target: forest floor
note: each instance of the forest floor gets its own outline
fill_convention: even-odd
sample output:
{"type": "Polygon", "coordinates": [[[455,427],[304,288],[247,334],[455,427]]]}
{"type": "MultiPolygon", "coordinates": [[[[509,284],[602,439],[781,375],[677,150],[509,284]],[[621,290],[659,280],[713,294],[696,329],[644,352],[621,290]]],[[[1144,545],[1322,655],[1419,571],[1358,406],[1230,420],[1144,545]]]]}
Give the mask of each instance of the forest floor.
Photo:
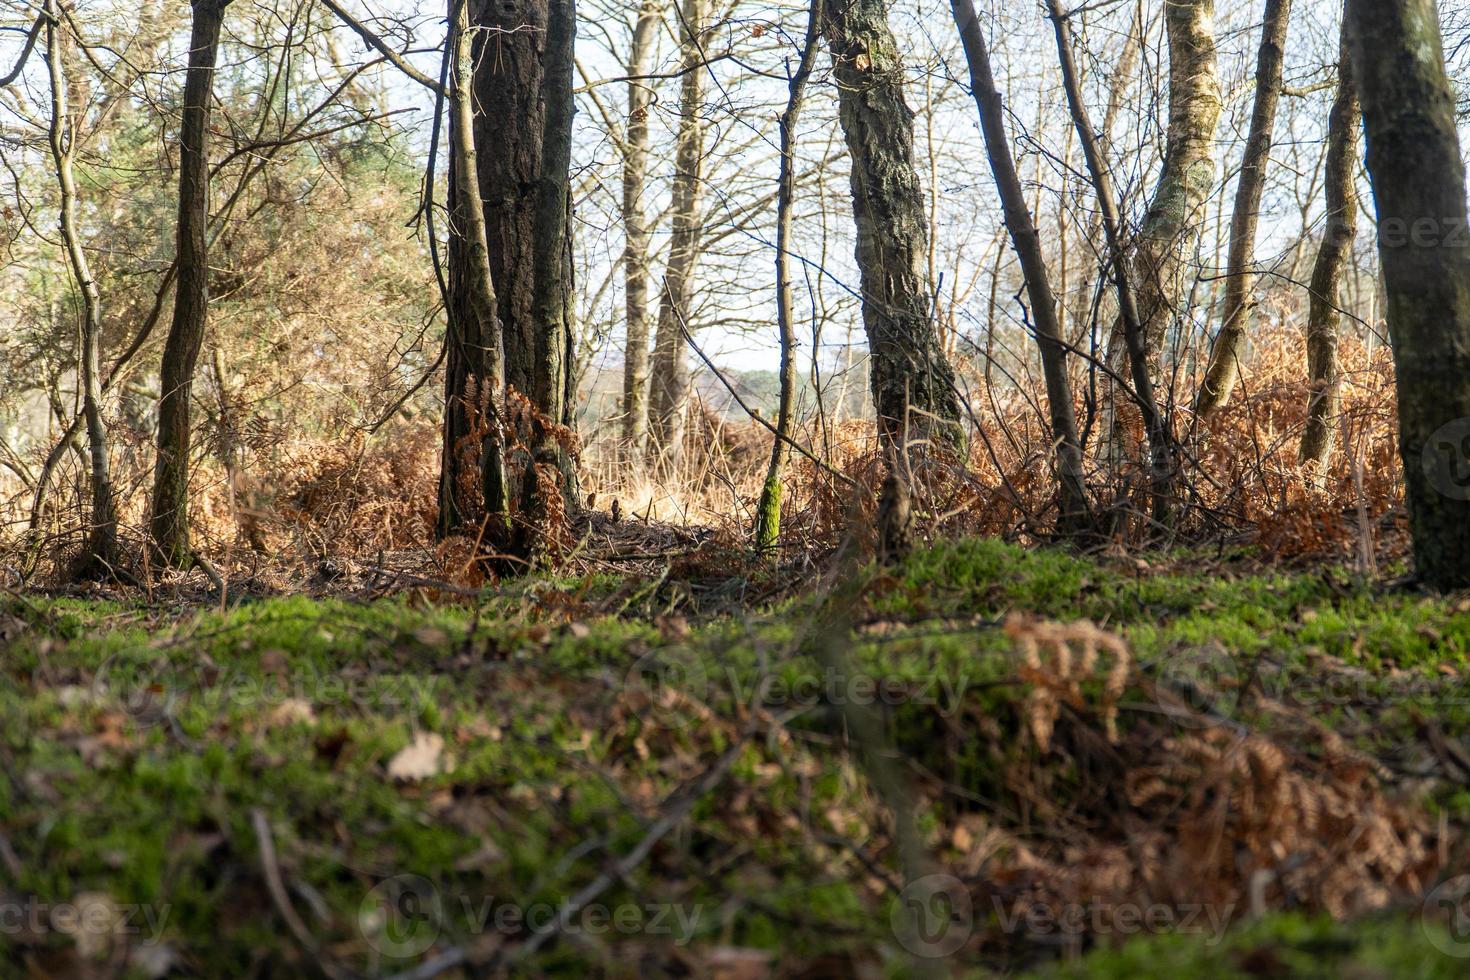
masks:
{"type": "Polygon", "coordinates": [[[1470,971],[1464,902],[1470,881],[1470,602],[1357,579],[1337,567],[1292,573],[1263,568],[1247,554],[1108,559],[968,539],[918,552],[894,570],[852,565],[840,573],[739,572],[709,546],[700,560],[574,577],[533,577],[483,591],[351,577],[321,596],[233,596],[225,609],[170,595],[0,595],[0,977],[573,975],[783,977],[918,975],[1460,977],[1470,971]]]}

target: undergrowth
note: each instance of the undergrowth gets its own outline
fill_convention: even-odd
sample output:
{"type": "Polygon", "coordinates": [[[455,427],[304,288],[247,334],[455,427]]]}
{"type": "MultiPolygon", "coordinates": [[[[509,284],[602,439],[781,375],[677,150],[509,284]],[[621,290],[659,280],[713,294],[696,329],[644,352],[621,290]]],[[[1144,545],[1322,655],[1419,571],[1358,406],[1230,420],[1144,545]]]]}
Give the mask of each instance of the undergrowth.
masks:
{"type": "Polygon", "coordinates": [[[892,808],[909,808],[957,918],[925,946],[945,972],[1045,969],[1049,975],[1327,975],[1350,966],[1391,975],[1452,976],[1465,965],[1427,894],[1466,869],[1469,605],[1390,590],[1336,568],[1309,574],[1257,572],[1188,555],[1155,560],[1089,559],[973,538],[918,552],[891,573],[869,568],[738,614],[701,615],[681,581],[604,576],[531,580],[471,597],[417,587],[388,598],[261,598],[222,610],[125,600],[6,599],[0,617],[0,893],[10,908],[111,908],[101,937],[41,914],[6,936],[5,976],[298,975],[341,967],[378,977],[451,949],[479,969],[574,975],[733,975],[780,951],[786,971],[910,973],[915,939],[902,926],[915,870],[899,860],[892,808]],[[885,798],[871,759],[850,747],[851,704],[871,713],[902,766],[903,799],[885,798]],[[588,911],[539,946],[534,922],[610,873],[588,911]],[[647,842],[661,820],[705,777],[714,778],[672,830],[647,842]],[[1160,916],[1131,927],[1116,916],[1133,908],[1160,916]]]}

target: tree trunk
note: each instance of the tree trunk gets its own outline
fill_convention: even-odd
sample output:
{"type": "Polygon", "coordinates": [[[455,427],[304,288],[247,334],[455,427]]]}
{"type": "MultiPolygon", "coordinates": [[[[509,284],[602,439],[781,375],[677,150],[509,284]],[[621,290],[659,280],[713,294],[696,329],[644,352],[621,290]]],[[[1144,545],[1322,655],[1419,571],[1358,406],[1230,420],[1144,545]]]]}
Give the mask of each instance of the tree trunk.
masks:
{"type": "Polygon", "coordinates": [[[1064,534],[1086,530],[1090,517],[1080,443],[1058,308],[1040,241],[1015,164],[1005,126],[1002,97],[995,84],[987,47],[971,0],[952,0],[952,9],[968,61],[973,94],[977,105],[992,171],[1003,208],[1005,222],[1025,277],[1047,391],[1060,492],[1060,518],[1057,526],[1064,534]]]}
{"type": "Polygon", "coordinates": [[[1206,416],[1227,404],[1239,375],[1239,363],[1250,307],[1250,288],[1254,281],[1248,270],[1252,262],[1281,89],[1285,46],[1290,18],[1291,0],[1267,0],[1258,57],[1253,112],[1239,178],[1232,219],[1222,328],[1216,340],[1196,403],[1196,412],[1206,416]]]}
{"type": "Polygon", "coordinates": [[[1470,585],[1470,359],[1470,223],[1467,219],[1465,168],[1459,146],[1453,93],[1447,78],[1435,0],[1348,0],[1347,9],[1354,77],[1360,89],[1368,158],[1379,221],[1379,251],[1388,303],[1387,317],[1396,369],[1401,451],[1416,567],[1422,581],[1433,588],[1454,589],[1470,585]]]}
{"type": "Polygon", "coordinates": [[[162,357],[156,463],[150,528],[160,562],[180,568],[192,562],[188,516],[190,436],[190,402],[194,372],[206,328],[208,300],[207,226],[209,213],[209,127],[213,81],[224,11],[230,0],[194,0],[191,35],[180,134],[176,288],[173,315],[162,357]]]}
{"type": "MultiPolygon", "coordinates": [[[[565,426],[572,422],[573,397],[569,387],[573,374],[570,173],[572,133],[575,106],[572,88],[576,26],[575,0],[549,0],[540,102],[544,106],[541,167],[537,182],[536,207],[533,225],[535,262],[534,269],[533,315],[535,324],[531,397],[538,409],[554,422],[565,426]]],[[[570,459],[558,452],[558,464],[567,478],[574,478],[570,459]]],[[[538,448],[551,448],[549,439],[538,448]]]]}
{"type": "Polygon", "coordinates": [[[857,236],[856,259],[860,270],[864,320],[870,351],[870,378],[881,438],[886,448],[902,450],[907,442],[925,441],[959,450],[966,442],[953,372],[943,354],[932,312],[932,287],[926,271],[927,225],[922,191],[913,161],[913,114],[904,99],[902,66],[883,0],[826,0],[825,24],[839,91],[839,118],[851,159],[851,184],[857,236]]]}
{"type": "Polygon", "coordinates": [[[551,543],[542,539],[563,529],[550,527],[550,514],[573,515],[580,506],[576,465],[566,438],[559,434],[574,425],[574,353],[572,297],[572,245],[570,175],[572,132],[575,107],[573,88],[576,0],[549,0],[541,93],[543,107],[542,162],[536,189],[533,313],[536,327],[531,400],[544,417],[534,423],[529,441],[533,459],[526,461],[526,487],[535,489],[533,496],[522,495],[519,506],[523,514],[521,543],[515,548],[519,558],[532,559],[551,543]],[[549,505],[546,497],[558,488],[541,485],[541,476],[535,472],[538,464],[551,464],[559,475],[560,507],[549,505]]]}
{"type": "Polygon", "coordinates": [[[1337,356],[1339,324],[1339,290],[1344,266],[1356,240],[1358,203],[1356,185],[1360,116],[1350,54],[1344,35],[1339,67],[1339,80],[1336,98],[1329,119],[1328,147],[1324,162],[1326,207],[1326,225],[1311,280],[1307,346],[1310,391],[1300,453],[1302,464],[1312,463],[1318,480],[1325,474],[1332,448],[1340,399],[1340,387],[1337,356]]]}
{"type": "Polygon", "coordinates": [[[626,340],[624,354],[623,419],[624,465],[642,465],[648,421],[649,321],[648,290],[648,266],[650,239],[644,200],[650,142],[648,118],[652,92],[651,81],[637,77],[650,73],[662,0],[642,0],[634,30],[626,73],[631,77],[627,84],[627,114],[624,138],[622,178],[622,213],[625,235],[622,263],[625,279],[626,340]]]}
{"type": "Polygon", "coordinates": [[[503,451],[504,370],[501,349],[501,331],[484,208],[479,185],[479,167],[474,131],[472,36],[469,30],[469,0],[455,0],[451,5],[447,56],[453,61],[450,91],[449,288],[447,343],[451,353],[446,381],[446,410],[440,484],[439,534],[443,537],[465,528],[479,511],[486,517],[485,542],[497,550],[508,542],[508,494],[503,451]],[[478,479],[465,477],[466,457],[478,458],[478,479]],[[478,491],[479,500],[467,499],[470,486],[478,491]]]}
{"type": "Polygon", "coordinates": [[[670,245],[661,292],[652,369],[649,414],[651,454],[672,467],[682,455],[688,398],[689,378],[684,330],[688,324],[693,271],[700,251],[702,224],[700,212],[703,186],[704,77],[701,37],[706,14],[706,0],[681,0],[681,84],[680,123],[676,139],[676,170],[673,183],[670,245]]]}
{"type": "Polygon", "coordinates": [[[1142,417],[1149,444],[1153,519],[1167,526],[1172,506],[1176,454],[1172,434],[1157,402],[1150,368],[1145,331],[1133,284],[1126,268],[1121,214],[1101,142],[1093,128],[1082,97],[1080,73],[1077,68],[1068,17],[1059,0],[1048,0],[1049,16],[1053,24],[1069,111],[1082,146],[1089,174],[1099,205],[1100,218],[1108,248],[1108,264],[1116,287],[1123,344],[1134,389],[1133,396],[1142,417]]]}
{"type": "MultiPolygon", "coordinates": [[[[552,427],[572,423],[571,262],[569,172],[572,101],[571,78],[575,12],[570,0],[469,0],[473,101],[464,100],[455,114],[458,129],[471,128],[473,147],[492,147],[494,151],[474,154],[486,248],[485,260],[471,243],[475,230],[458,172],[469,163],[451,161],[451,203],[458,226],[468,234],[451,236],[451,319],[480,334],[477,343],[449,343],[445,380],[450,403],[467,391],[471,376],[481,379],[480,398],[495,366],[485,358],[496,342],[486,312],[473,309],[493,295],[499,324],[499,359],[505,383],[530,400],[546,419],[537,432],[527,433],[533,455],[547,448],[552,427]]],[[[487,499],[500,494],[505,472],[496,473],[496,445],[481,443],[479,483],[487,499]]],[[[445,461],[473,428],[473,419],[450,412],[446,417],[445,461]]],[[[575,477],[569,457],[557,454],[569,499],[574,496],[575,477]]],[[[451,477],[441,474],[441,498],[450,493],[451,477]]]]}
{"type": "Polygon", "coordinates": [[[46,17],[46,61],[50,79],[51,111],[48,139],[60,192],[60,229],[71,272],[78,290],[82,309],[78,365],[88,443],[92,497],[87,544],[75,571],[82,575],[107,574],[117,560],[117,517],[109,463],[107,434],[101,410],[101,387],[98,372],[99,341],[101,330],[100,294],[78,234],[76,211],[77,193],[73,172],[74,121],[68,106],[68,82],[63,66],[60,12],[56,0],[49,0],[46,17]]]}
{"type": "Polygon", "coordinates": [[[808,25],[800,62],[788,85],[788,101],[779,122],[780,160],[777,194],[776,279],[776,303],[781,356],[779,370],[779,405],[770,461],[758,506],[755,534],[757,548],[764,551],[776,547],[780,532],[782,486],[782,472],[789,453],[789,440],[792,432],[796,374],[796,348],[789,254],[792,244],[792,212],[796,187],[795,174],[796,127],[799,119],[806,85],[813,70],[821,34],[822,0],[813,0],[808,15],[808,25]]]}
{"type": "Polygon", "coordinates": [[[536,191],[542,170],[545,107],[542,99],[543,55],[547,32],[548,0],[470,0],[470,19],[474,36],[475,146],[494,149],[479,156],[479,182],[485,213],[491,269],[498,303],[506,384],[530,398],[535,387],[537,323],[535,309],[535,237],[536,191]]]}
{"type": "MultiPolygon", "coordinates": [[[[1200,233],[1200,213],[1212,190],[1215,174],[1215,134],[1222,106],[1214,34],[1214,0],[1169,0],[1164,7],[1170,54],[1169,115],[1164,163],[1152,200],[1141,227],[1132,270],[1145,344],[1151,360],[1157,357],[1174,314],[1181,309],[1188,291],[1184,279],[1185,263],[1200,233]]],[[[1115,364],[1123,364],[1126,352],[1120,321],[1109,346],[1115,364]]]]}

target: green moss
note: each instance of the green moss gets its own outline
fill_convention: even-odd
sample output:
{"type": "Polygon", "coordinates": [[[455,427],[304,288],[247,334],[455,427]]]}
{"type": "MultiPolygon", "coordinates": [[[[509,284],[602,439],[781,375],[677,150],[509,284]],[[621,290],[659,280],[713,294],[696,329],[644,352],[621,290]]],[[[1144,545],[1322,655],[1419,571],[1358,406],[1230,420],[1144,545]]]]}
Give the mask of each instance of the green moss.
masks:
{"type": "MultiPolygon", "coordinates": [[[[787,719],[782,736],[749,746],[722,787],[603,900],[611,906],[665,895],[705,909],[698,940],[804,953],[871,951],[903,963],[867,871],[852,854],[821,843],[833,832],[858,840],[882,837],[873,791],[843,747],[847,729],[831,695],[874,697],[829,674],[816,650],[832,622],[819,597],[804,593],[771,609],[695,622],[688,633],[614,611],[627,583],[607,578],[524,582],[478,606],[415,607],[402,600],[268,599],[221,611],[35,599],[2,610],[30,625],[0,657],[0,827],[18,850],[24,875],[15,887],[52,903],[95,889],[122,901],[169,904],[166,938],[207,975],[296,970],[299,961],[264,893],[251,811],[268,815],[284,875],[313,902],[312,929],[359,970],[377,967],[357,914],[376,884],[400,874],[428,878],[446,904],[444,936],[471,939],[478,928],[470,911],[488,897],[554,900],[574,892],[645,835],[650,814],[725,747],[752,707],[787,719]],[[420,731],[441,735],[454,768],[415,783],[390,782],[385,767],[420,731]]],[[[920,552],[862,592],[843,651],[854,671],[895,695],[881,716],[907,757],[954,782],[982,809],[1003,798],[1010,767],[1025,763],[1014,656],[998,622],[1011,612],[1098,622],[1120,631],[1152,671],[1207,647],[1242,674],[1266,671],[1289,697],[1336,695],[1321,659],[1363,672],[1347,693],[1376,700],[1369,746],[1394,752],[1430,717],[1452,738],[1470,733],[1470,700],[1442,668],[1465,670],[1470,616],[1452,602],[1379,590],[1341,575],[1202,573],[1177,556],[1161,572],[975,539],[920,552]],[[986,725],[1001,737],[969,737],[986,725]]],[[[1252,945],[1278,945],[1283,958],[1346,934],[1330,924],[1274,918],[1213,949],[1187,937],[1151,939],[1089,955],[1089,975],[1231,975],[1252,945]]],[[[1388,921],[1362,933],[1343,960],[1400,975],[1436,975],[1415,932],[1388,921]]],[[[1456,820],[1470,815],[1470,795],[1451,787],[1431,802],[1456,820]]],[[[579,973],[576,946],[549,950],[543,969],[579,973]]],[[[1058,800],[1079,791],[1081,775],[1059,769],[1050,774],[1058,800]]],[[[938,814],[922,812],[918,821],[937,833],[938,814]]],[[[1323,701],[1324,719],[1342,707],[1323,701]]]]}
{"type": "Polygon", "coordinates": [[[1179,977],[1197,977],[1212,980],[1244,980],[1265,975],[1328,980],[1343,977],[1412,977],[1433,980],[1464,977],[1467,961],[1446,954],[1430,942],[1432,936],[1444,937],[1439,927],[1412,916],[1378,917],[1349,925],[1325,919],[1279,913],[1220,937],[1165,935],[1138,937],[1115,948],[1102,948],[1071,963],[1052,966],[1029,975],[1040,979],[1085,978],[1092,980],[1172,980],[1179,977]]]}

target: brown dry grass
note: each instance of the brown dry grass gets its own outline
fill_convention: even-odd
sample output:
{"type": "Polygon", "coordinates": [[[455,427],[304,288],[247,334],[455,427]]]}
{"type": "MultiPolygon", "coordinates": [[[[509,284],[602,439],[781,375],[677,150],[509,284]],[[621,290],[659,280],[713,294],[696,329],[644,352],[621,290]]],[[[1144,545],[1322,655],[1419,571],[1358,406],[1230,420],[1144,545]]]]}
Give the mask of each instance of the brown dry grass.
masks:
{"type": "MultiPolygon", "coordinates": [[[[1275,561],[1354,560],[1367,571],[1405,553],[1392,372],[1386,348],[1369,353],[1358,340],[1342,341],[1343,403],[1335,452],[1325,475],[1304,471],[1296,459],[1307,398],[1303,344],[1294,330],[1260,334],[1244,384],[1230,407],[1202,425],[1185,416],[1177,426],[1184,445],[1188,501],[1176,539],[1251,541],[1275,561]]],[[[197,538],[208,556],[229,566],[277,563],[307,568],[324,560],[366,560],[382,553],[413,551],[429,566],[443,567],[434,550],[439,434],[431,421],[397,424],[368,441],[359,433],[340,441],[276,441],[267,452],[246,451],[243,466],[230,481],[214,454],[201,459],[195,474],[194,516],[197,538]]],[[[631,468],[616,441],[603,438],[581,450],[584,501],[591,510],[626,521],[709,529],[734,546],[748,537],[769,453],[770,435],[757,421],[725,419],[702,408],[693,413],[681,458],[631,468]]],[[[1056,511],[1047,431],[1033,404],[1012,389],[972,392],[975,427],[968,458],[909,460],[920,534],[932,540],[961,535],[990,535],[1031,542],[1049,538],[1056,511]]],[[[787,557],[820,557],[850,540],[868,549],[877,490],[887,470],[871,424],[857,419],[828,424],[812,419],[796,435],[815,459],[796,453],[787,472],[782,541],[787,557]]],[[[28,497],[14,480],[3,487],[8,546],[12,577],[29,562],[42,580],[57,577],[80,545],[85,481],[79,458],[64,463],[39,550],[24,548],[28,497]]],[[[134,555],[142,554],[149,447],[135,440],[118,448],[124,537],[134,555]]],[[[1095,423],[1087,455],[1089,483],[1100,506],[1143,509],[1142,467],[1109,462],[1099,450],[1095,423]]],[[[518,480],[519,430],[532,422],[518,401],[512,407],[512,478],[518,480]]],[[[1142,543],[1146,522],[1124,519],[1113,546],[1128,549],[1142,543]]],[[[552,557],[576,553],[577,533],[560,533],[552,557]]]]}

